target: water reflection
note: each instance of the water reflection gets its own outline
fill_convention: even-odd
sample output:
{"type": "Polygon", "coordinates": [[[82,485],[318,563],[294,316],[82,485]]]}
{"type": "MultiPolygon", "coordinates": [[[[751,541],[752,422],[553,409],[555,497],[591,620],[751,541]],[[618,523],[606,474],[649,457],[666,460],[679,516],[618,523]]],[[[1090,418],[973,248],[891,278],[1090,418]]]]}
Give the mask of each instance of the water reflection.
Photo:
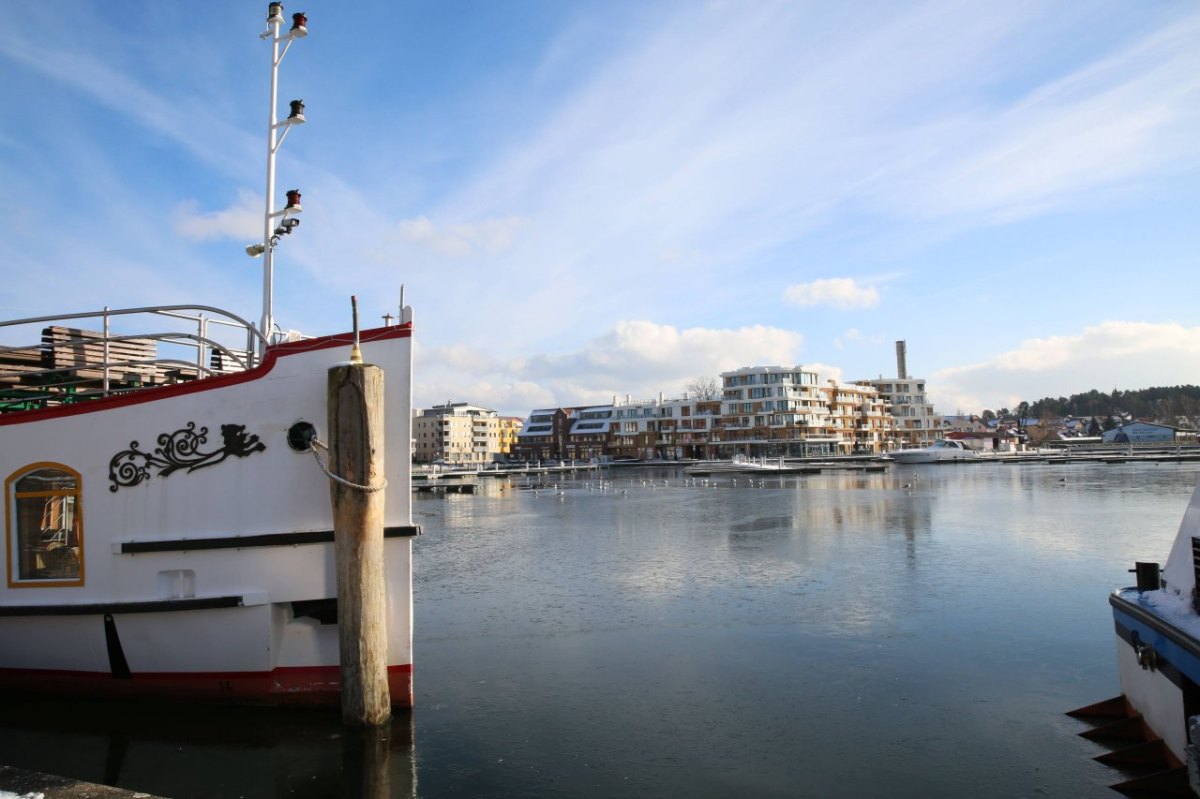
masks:
{"type": "Polygon", "coordinates": [[[1091,760],[1099,750],[1080,738],[1062,711],[1113,695],[1116,681],[1107,593],[1128,581],[1132,561],[1164,559],[1200,465],[977,464],[902,468],[867,474],[837,472],[750,481],[690,481],[671,468],[570,476],[537,490],[521,479],[479,481],[478,494],[415,495],[414,514],[426,533],[414,543],[416,710],[384,740],[348,737],[336,718],[288,714],[185,716],[180,711],[114,728],[115,711],[80,730],[74,708],[2,713],[0,744],[10,764],[121,784],[173,797],[304,796],[770,797],[1101,796],[1115,776],[1091,760]]]}
{"type": "Polygon", "coordinates": [[[377,730],[358,731],[342,728],[337,710],[327,711],[88,701],[39,698],[7,698],[0,706],[0,752],[6,765],[180,799],[243,797],[250,799],[341,797],[415,797],[417,784],[412,749],[412,715],[407,713],[377,730]]]}

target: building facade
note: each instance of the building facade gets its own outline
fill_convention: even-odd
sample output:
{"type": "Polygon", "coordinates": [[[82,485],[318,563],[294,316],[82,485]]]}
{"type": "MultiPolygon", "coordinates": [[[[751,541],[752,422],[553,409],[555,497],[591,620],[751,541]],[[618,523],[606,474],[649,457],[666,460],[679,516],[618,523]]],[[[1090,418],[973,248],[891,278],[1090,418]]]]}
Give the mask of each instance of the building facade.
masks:
{"type": "Polygon", "coordinates": [[[906,358],[906,343],[900,340],[896,343],[897,361],[897,377],[863,381],[877,389],[896,421],[893,449],[926,447],[942,437],[943,421],[927,398],[924,378],[911,378],[907,375],[906,358]]]}
{"type": "Polygon", "coordinates": [[[878,454],[886,451],[894,440],[897,428],[896,419],[891,414],[886,401],[879,391],[868,382],[843,384],[830,380],[823,389],[829,397],[830,417],[830,430],[837,439],[838,454],[878,454]]]}
{"type": "Polygon", "coordinates": [[[518,435],[524,424],[524,418],[512,416],[499,416],[499,459],[507,460],[512,458],[514,449],[518,439],[518,435]]]}
{"type": "Polygon", "coordinates": [[[752,457],[804,457],[880,453],[891,440],[895,425],[879,392],[868,383],[839,384],[836,380],[822,383],[816,371],[798,366],[792,367],[767,366],[744,368],[721,374],[723,397],[719,428],[715,437],[716,448],[722,458],[740,454],[752,457]]]}
{"type": "Polygon", "coordinates": [[[1143,443],[1174,444],[1177,439],[1177,429],[1173,427],[1139,420],[1121,425],[1113,429],[1102,433],[1102,439],[1104,443],[1143,443]]]}
{"type": "Polygon", "coordinates": [[[567,437],[565,452],[565,458],[569,460],[598,461],[606,456],[609,445],[610,427],[614,408],[609,405],[577,409],[573,415],[567,437]]]}
{"type": "Polygon", "coordinates": [[[572,408],[545,408],[532,410],[517,435],[517,439],[512,452],[512,459],[529,462],[559,460],[567,458],[567,439],[576,409],[572,408]]]}
{"type": "Polygon", "coordinates": [[[418,412],[413,421],[414,461],[421,463],[442,463],[455,466],[474,467],[485,465],[501,457],[503,450],[501,421],[496,411],[467,403],[448,403],[418,412]]]}
{"type": "Polygon", "coordinates": [[[643,460],[722,459],[740,455],[769,458],[880,454],[898,449],[927,446],[943,436],[943,420],[926,397],[924,379],[907,377],[904,341],[897,342],[897,378],[851,381],[822,380],[816,371],[799,366],[759,366],[742,368],[720,374],[720,399],[681,398],[640,400],[614,398],[611,405],[532,410],[512,450],[515,460],[643,460]]]}
{"type": "Polygon", "coordinates": [[[835,454],[837,440],[829,433],[829,407],[819,385],[819,375],[814,371],[796,367],[772,367],[748,367],[720,374],[723,396],[720,428],[716,445],[722,458],[740,454],[753,457],[806,456],[835,454]]]}

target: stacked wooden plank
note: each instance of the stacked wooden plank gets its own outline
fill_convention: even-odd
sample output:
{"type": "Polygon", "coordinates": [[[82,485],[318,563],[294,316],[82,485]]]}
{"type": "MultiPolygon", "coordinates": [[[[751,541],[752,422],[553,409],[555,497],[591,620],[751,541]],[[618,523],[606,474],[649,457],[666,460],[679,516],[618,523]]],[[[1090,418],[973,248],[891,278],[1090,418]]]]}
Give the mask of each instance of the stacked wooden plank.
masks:
{"type": "Polygon", "coordinates": [[[43,353],[41,347],[28,347],[24,348],[0,348],[0,385],[15,385],[24,381],[28,374],[40,372],[45,368],[43,364],[43,353]]]}
{"type": "Polygon", "coordinates": [[[107,365],[109,384],[144,384],[152,380],[156,372],[157,346],[152,339],[109,337],[106,345],[104,333],[60,326],[50,326],[42,330],[44,369],[61,370],[66,382],[103,381],[107,365]]]}
{"type": "Polygon", "coordinates": [[[210,368],[214,374],[226,374],[244,371],[245,367],[243,364],[250,364],[252,356],[250,352],[240,350],[232,350],[225,352],[218,349],[212,349],[210,357],[210,368]]]}

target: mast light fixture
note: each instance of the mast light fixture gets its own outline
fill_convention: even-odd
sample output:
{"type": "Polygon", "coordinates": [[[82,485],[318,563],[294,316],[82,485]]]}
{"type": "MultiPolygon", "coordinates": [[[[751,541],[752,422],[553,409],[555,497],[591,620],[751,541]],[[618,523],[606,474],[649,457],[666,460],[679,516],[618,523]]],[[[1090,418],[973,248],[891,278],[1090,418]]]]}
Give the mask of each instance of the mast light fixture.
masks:
{"type": "Polygon", "coordinates": [[[267,14],[267,30],[258,37],[271,43],[270,108],[267,143],[267,155],[266,208],[264,214],[263,243],[247,246],[245,251],[252,256],[263,255],[263,308],[260,330],[264,337],[260,342],[260,354],[264,354],[276,329],[273,311],[273,287],[274,253],[281,236],[291,233],[298,223],[292,216],[302,211],[300,190],[288,190],[286,207],[279,211],[274,211],[276,153],[292,125],[305,123],[303,100],[291,100],[289,117],[281,121],[277,117],[278,68],[294,40],[307,37],[307,16],[303,12],[292,14],[293,25],[287,34],[279,35],[284,19],[283,2],[269,2],[267,14]]]}
{"type": "Polygon", "coordinates": [[[292,233],[295,227],[300,224],[300,220],[295,218],[286,218],[281,221],[279,226],[275,228],[274,233],[273,240],[280,236],[292,233]]]}

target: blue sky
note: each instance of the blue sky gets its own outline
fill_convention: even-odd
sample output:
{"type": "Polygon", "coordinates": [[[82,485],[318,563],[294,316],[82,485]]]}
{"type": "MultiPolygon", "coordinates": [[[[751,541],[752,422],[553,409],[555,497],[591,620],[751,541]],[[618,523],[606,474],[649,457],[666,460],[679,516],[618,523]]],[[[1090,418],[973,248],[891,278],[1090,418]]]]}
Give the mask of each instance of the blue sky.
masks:
{"type": "MultiPolygon", "coordinates": [[[[309,123],[290,132],[278,156],[278,208],[288,187],[303,191],[302,226],[276,250],[274,312],[280,326],[318,335],[348,329],[352,293],[368,327],[398,305],[401,285],[416,317],[415,404],[468,401],[522,416],[532,408],[680,394],[693,379],[748,365],[806,365],[841,381],[896,375],[895,341],[907,341],[909,374],[924,377],[940,412],[975,412],[1084,391],[1200,382],[1200,7],[1191,2],[769,2],[765,0],[660,2],[317,2],[285,6],[308,14],[310,36],[292,46],[281,67],[280,104],[302,97],[309,123]]],[[[270,47],[261,40],[267,3],[64,2],[7,4],[0,32],[0,317],[189,302],[217,305],[257,321],[261,308],[261,263],[242,249],[261,236],[270,47]]]]}

